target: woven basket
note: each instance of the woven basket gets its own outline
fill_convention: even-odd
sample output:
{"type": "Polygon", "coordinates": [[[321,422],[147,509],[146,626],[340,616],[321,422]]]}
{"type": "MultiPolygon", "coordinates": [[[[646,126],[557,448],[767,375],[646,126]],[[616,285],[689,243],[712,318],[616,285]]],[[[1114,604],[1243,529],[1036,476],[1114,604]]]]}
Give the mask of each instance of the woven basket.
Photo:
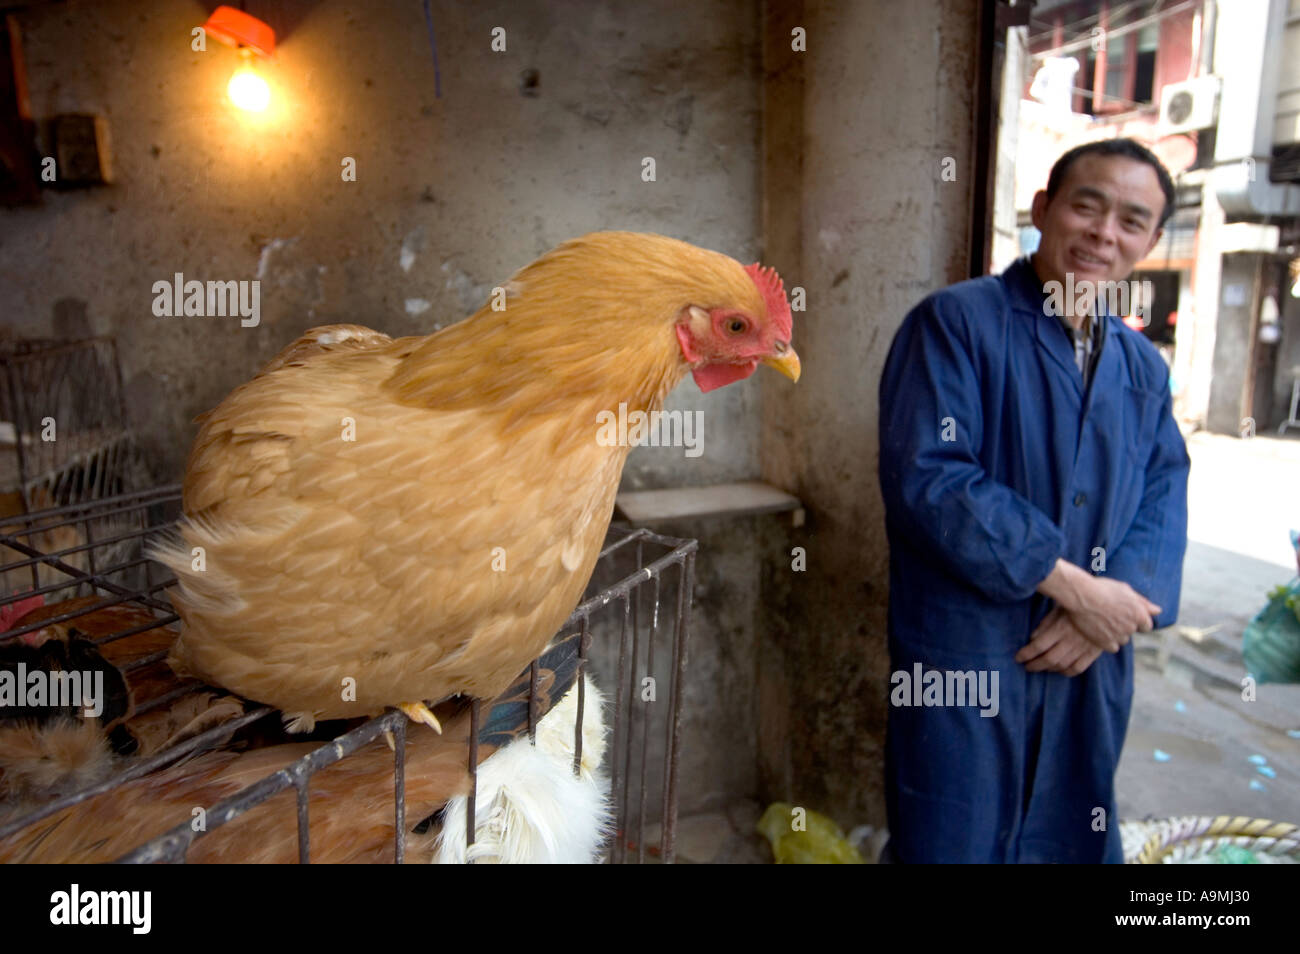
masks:
{"type": "Polygon", "coordinates": [[[1234,846],[1280,861],[1300,863],[1300,826],[1249,817],[1220,815],[1216,816],[1183,816],[1150,823],[1146,825],[1148,836],[1134,857],[1126,859],[1131,863],[1146,864],[1182,864],[1198,862],[1221,847],[1234,846]]]}

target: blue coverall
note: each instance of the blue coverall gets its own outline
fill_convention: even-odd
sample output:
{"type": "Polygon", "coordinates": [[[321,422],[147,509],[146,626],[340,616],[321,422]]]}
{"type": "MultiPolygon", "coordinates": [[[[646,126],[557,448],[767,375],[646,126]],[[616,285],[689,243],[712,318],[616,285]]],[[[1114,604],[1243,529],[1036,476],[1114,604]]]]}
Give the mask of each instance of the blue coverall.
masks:
{"type": "Polygon", "coordinates": [[[998,671],[998,715],[984,718],[976,705],[890,706],[886,750],[888,820],[893,854],[903,862],[1121,862],[1113,782],[1130,714],[1133,683],[1133,646],[1101,655],[1081,676],[1029,672],[1013,658],[1053,605],[1035,591],[1059,558],[1127,584],[1163,608],[1154,625],[1167,626],[1176,620],[1186,539],[1186,488],[1190,460],[1172,413],[1168,369],[1150,341],[1107,315],[1094,377],[1086,393],[1069,332],[1044,307],[1043,284],[1026,258],[999,275],[966,281],[932,294],[909,313],[893,341],[880,386],[880,474],[890,548],[889,646],[892,670],[998,671]]]}

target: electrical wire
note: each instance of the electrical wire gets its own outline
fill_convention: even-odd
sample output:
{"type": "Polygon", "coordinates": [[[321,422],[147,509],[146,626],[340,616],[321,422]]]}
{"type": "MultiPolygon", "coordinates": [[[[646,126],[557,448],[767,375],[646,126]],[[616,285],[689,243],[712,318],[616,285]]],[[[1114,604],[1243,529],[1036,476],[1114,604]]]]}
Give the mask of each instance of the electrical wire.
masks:
{"type": "Polygon", "coordinates": [[[431,0],[423,0],[422,5],[431,49],[434,68],[435,90],[435,99],[440,98],[441,93],[440,86],[440,70],[431,10],[431,0]]]}

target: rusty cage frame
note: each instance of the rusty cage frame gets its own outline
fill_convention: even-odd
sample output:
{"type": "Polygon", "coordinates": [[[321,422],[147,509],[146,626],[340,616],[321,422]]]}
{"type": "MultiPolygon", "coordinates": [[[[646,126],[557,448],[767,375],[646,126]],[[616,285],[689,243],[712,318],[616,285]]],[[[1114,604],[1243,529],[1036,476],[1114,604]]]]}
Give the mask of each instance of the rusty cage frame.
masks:
{"type": "MultiPolygon", "coordinates": [[[[578,690],[574,766],[576,775],[581,757],[585,670],[595,668],[615,698],[613,742],[606,750],[615,830],[604,846],[606,862],[645,862],[647,853],[665,863],[674,861],[682,693],[697,541],[659,535],[648,530],[612,526],[583,599],[542,658],[554,664],[567,654],[578,690]],[[669,677],[668,708],[636,705],[638,672],[669,677]],[[660,627],[661,584],[669,573],[677,587],[673,626],[660,627]],[[647,796],[656,788],[659,807],[658,848],[646,845],[647,796]],[[656,647],[666,644],[656,666],[656,647]]],[[[0,518],[0,609],[31,597],[102,596],[94,604],[24,625],[20,619],[0,635],[0,649],[28,633],[116,605],[147,609],[155,621],[94,639],[96,646],[180,621],[164,594],[175,578],[144,553],[148,541],[172,529],[180,513],[180,487],[174,485],[0,518]],[[39,545],[53,530],[76,528],[82,541],[45,552],[39,545]]],[[[404,862],[408,827],[405,798],[405,714],[390,709],[207,809],[207,830],[193,831],[188,818],[119,859],[122,863],[183,862],[197,838],[217,836],[223,825],[289,788],[296,789],[299,863],[310,862],[308,815],[310,781],[314,773],[348,756],[389,731],[394,738],[394,861],[404,862]]],[[[120,770],[105,781],[55,799],[21,817],[0,822],[2,839],[48,816],[203,751],[218,748],[238,730],[277,713],[271,706],[250,706],[249,711],[148,757],[122,758],[120,770]]],[[[481,700],[471,700],[468,751],[467,845],[474,842],[477,751],[481,736],[481,700]]],[[[146,703],[136,715],[208,687],[194,681],[146,703]]],[[[531,667],[527,728],[533,735],[539,717],[536,660],[531,667]]],[[[124,666],[127,672],[165,659],[163,650],[124,666]]]]}

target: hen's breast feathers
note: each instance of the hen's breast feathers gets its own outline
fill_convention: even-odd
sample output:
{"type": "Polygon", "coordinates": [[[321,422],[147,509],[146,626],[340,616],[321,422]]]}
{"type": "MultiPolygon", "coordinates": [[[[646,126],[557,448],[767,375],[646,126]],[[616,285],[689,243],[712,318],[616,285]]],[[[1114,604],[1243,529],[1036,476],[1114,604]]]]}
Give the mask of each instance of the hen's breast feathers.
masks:
{"type": "Polygon", "coordinates": [[[410,698],[436,699],[441,688],[493,697],[545,644],[574,606],[598,556],[627,448],[600,447],[593,414],[584,440],[571,441],[575,420],[545,415],[501,439],[501,413],[493,409],[437,410],[400,403],[382,385],[412,346],[409,339],[356,350],[299,354],[242,386],[205,420],[191,457],[185,488],[184,545],[161,555],[180,580],[174,598],[186,624],[176,658],[193,673],[253,698],[329,718],[368,713],[410,698]],[[340,702],[340,681],[355,679],[356,702],[340,702]]]}

